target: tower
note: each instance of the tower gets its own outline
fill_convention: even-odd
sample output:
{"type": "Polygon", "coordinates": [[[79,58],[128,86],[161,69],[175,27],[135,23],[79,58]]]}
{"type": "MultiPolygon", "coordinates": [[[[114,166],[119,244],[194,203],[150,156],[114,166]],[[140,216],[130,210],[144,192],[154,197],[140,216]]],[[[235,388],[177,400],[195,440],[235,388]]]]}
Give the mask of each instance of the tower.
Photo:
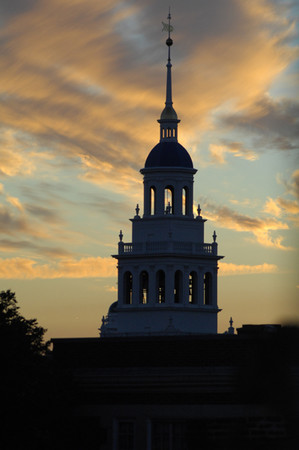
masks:
{"type": "Polygon", "coordinates": [[[119,235],[118,254],[112,256],[118,260],[118,300],[110,306],[108,315],[102,319],[101,336],[136,335],[156,334],[161,335],[184,334],[217,333],[217,315],[219,311],[217,300],[217,265],[219,259],[215,231],[212,243],[204,243],[204,224],[206,220],[202,218],[199,204],[195,219],[193,209],[193,179],[197,170],[193,168],[192,160],[188,152],[178,141],[178,125],[180,121],[173,107],[172,97],[171,62],[171,48],[173,41],[170,36],[172,29],[169,13],[168,23],[163,26],[168,32],[166,43],[168,51],[165,106],[158,121],[160,125],[160,141],[150,152],[146,160],[144,168],[140,170],[143,177],[144,188],[143,215],[139,216],[140,210],[138,204],[132,223],[132,243],[124,242],[122,230],[119,235]]]}

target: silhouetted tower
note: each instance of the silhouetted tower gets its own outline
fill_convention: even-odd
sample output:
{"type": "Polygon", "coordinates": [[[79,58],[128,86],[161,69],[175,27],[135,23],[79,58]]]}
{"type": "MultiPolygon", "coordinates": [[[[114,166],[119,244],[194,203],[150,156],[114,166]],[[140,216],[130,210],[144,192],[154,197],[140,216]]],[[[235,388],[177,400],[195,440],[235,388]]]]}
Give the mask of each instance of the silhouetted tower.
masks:
{"type": "Polygon", "coordinates": [[[165,106],[158,121],[160,125],[160,141],[150,152],[146,160],[144,168],[140,170],[144,178],[144,207],[143,216],[139,216],[140,208],[136,206],[136,214],[132,220],[132,243],[124,242],[122,231],[119,236],[118,254],[113,256],[118,260],[118,301],[112,304],[107,315],[103,320],[101,335],[106,336],[138,334],[180,334],[217,333],[217,315],[219,311],[217,303],[217,262],[223,256],[218,256],[215,231],[212,243],[204,243],[204,224],[206,220],[202,218],[199,204],[196,219],[193,210],[193,177],[197,170],[193,168],[191,157],[183,146],[178,143],[178,125],[180,121],[174,109],[172,100],[171,59],[170,50],[173,42],[170,36],[172,29],[169,13],[168,24],[163,24],[168,33],[166,44],[168,48],[166,95],[165,106]]]}

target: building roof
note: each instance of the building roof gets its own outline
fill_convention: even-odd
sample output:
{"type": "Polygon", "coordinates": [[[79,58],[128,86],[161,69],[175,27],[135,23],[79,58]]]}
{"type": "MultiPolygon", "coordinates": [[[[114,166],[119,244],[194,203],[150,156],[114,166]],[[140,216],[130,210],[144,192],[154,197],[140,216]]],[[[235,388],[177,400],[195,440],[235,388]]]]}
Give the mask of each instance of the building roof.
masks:
{"type": "Polygon", "coordinates": [[[182,145],[177,142],[159,142],[151,151],[148,156],[145,163],[145,168],[164,167],[172,167],[193,168],[192,160],[188,152],[182,145]]]}

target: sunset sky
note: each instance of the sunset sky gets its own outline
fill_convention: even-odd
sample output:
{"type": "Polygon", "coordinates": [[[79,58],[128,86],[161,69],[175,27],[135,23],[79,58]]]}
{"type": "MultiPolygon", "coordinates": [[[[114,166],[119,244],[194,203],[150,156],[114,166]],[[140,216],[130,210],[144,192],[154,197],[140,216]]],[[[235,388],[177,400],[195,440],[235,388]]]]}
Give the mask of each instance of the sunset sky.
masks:
{"type": "MultiPolygon", "coordinates": [[[[25,318],[36,317],[40,325],[48,329],[47,337],[97,336],[102,317],[117,296],[116,261],[109,255],[116,254],[119,230],[123,230],[125,242],[131,242],[131,218],[135,213],[136,202],[142,205],[142,177],[140,171],[149,152],[159,140],[159,126],[156,122],[164,106],[167,50],[161,22],[167,19],[169,0],[1,0],[0,13],[0,290],[14,290],[25,318]]],[[[298,163],[299,121],[298,77],[299,63],[298,29],[299,3],[291,0],[171,0],[174,45],[172,49],[174,107],[180,119],[179,141],[189,152],[198,171],[195,177],[195,204],[200,203],[206,223],[205,242],[211,242],[214,229],[218,236],[219,254],[226,256],[219,265],[219,332],[225,332],[231,315],[237,328],[246,323],[293,323],[299,321],[298,237],[299,217],[299,167],[298,163]]]]}

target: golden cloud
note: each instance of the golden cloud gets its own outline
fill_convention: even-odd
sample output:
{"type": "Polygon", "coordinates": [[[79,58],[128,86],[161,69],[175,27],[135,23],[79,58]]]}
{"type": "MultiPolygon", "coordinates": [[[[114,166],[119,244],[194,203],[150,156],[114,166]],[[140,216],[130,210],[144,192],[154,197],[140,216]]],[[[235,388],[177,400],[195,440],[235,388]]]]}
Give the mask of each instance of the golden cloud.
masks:
{"type": "Polygon", "coordinates": [[[282,245],[283,237],[280,236],[276,237],[271,236],[271,232],[281,230],[289,229],[289,225],[274,218],[265,218],[267,219],[255,218],[241,214],[225,206],[219,206],[206,202],[203,214],[206,218],[217,223],[221,227],[231,229],[240,232],[250,232],[255,236],[256,242],[266,247],[272,247],[284,250],[290,250],[293,248],[282,245]]]}
{"type": "Polygon", "coordinates": [[[276,273],[278,270],[278,265],[265,263],[258,265],[240,265],[232,263],[228,263],[220,262],[219,265],[219,276],[236,275],[258,274],[265,273],[276,273]]]}
{"type": "Polygon", "coordinates": [[[247,160],[251,161],[255,161],[259,156],[250,150],[245,148],[241,143],[233,142],[229,144],[210,144],[209,149],[212,161],[213,162],[219,164],[226,164],[225,154],[229,153],[236,157],[240,157],[247,160]]]}
{"type": "Polygon", "coordinates": [[[272,215],[276,217],[278,217],[280,216],[282,211],[280,207],[275,200],[270,197],[269,196],[264,206],[263,211],[272,215]]]}
{"type": "Polygon", "coordinates": [[[73,278],[104,278],[116,276],[116,267],[115,262],[112,258],[90,257],[82,258],[78,260],[72,259],[68,259],[62,260],[53,265],[47,264],[40,264],[36,261],[32,259],[16,257],[16,258],[0,259],[0,278],[5,279],[38,279],[73,278]]]}
{"type": "MultiPolygon", "coordinates": [[[[7,129],[16,129],[29,134],[33,140],[40,140],[61,154],[80,156],[84,171],[87,167],[85,156],[99,161],[97,172],[87,169],[83,179],[94,182],[107,178],[106,164],[112,165],[120,190],[129,185],[130,171],[142,167],[146,154],[158,139],[158,126],[154,129],[153,117],[157,117],[163,106],[164,81],[161,58],[156,54],[157,40],[149,33],[156,18],[142,15],[142,3],[132,6],[119,1],[67,0],[37,0],[31,9],[10,19],[0,33],[1,38],[0,83],[4,95],[0,105],[0,120],[7,129]]],[[[285,43],[292,32],[292,24],[264,2],[262,6],[254,0],[254,7],[237,1],[231,5],[239,19],[233,22],[225,15],[228,22],[221,38],[216,38],[217,26],[212,22],[207,36],[193,36],[202,27],[185,28],[186,38],[193,43],[181,59],[177,48],[178,56],[175,69],[175,103],[188,119],[184,124],[182,137],[189,143],[198,133],[199,123],[203,132],[211,126],[210,115],[212,110],[234,99],[230,108],[234,111],[247,107],[265,92],[273,80],[296,57],[296,51],[285,43]],[[246,24],[240,33],[240,23],[246,24]],[[194,96],[194,90],[200,93],[194,96]]],[[[34,170],[17,160],[12,164],[10,154],[2,158],[3,172],[16,176],[17,168],[24,167],[27,171],[34,170]]],[[[237,147],[232,144],[223,150],[250,160],[256,158],[254,153],[237,147]]],[[[190,1],[190,8],[184,8],[184,14],[190,10],[189,19],[193,19],[194,4],[190,1]]],[[[206,14],[213,12],[215,7],[206,6],[206,14]]],[[[225,11],[222,1],[218,1],[218,8],[225,11]]],[[[153,6],[152,16],[161,12],[153,6]]]]}

